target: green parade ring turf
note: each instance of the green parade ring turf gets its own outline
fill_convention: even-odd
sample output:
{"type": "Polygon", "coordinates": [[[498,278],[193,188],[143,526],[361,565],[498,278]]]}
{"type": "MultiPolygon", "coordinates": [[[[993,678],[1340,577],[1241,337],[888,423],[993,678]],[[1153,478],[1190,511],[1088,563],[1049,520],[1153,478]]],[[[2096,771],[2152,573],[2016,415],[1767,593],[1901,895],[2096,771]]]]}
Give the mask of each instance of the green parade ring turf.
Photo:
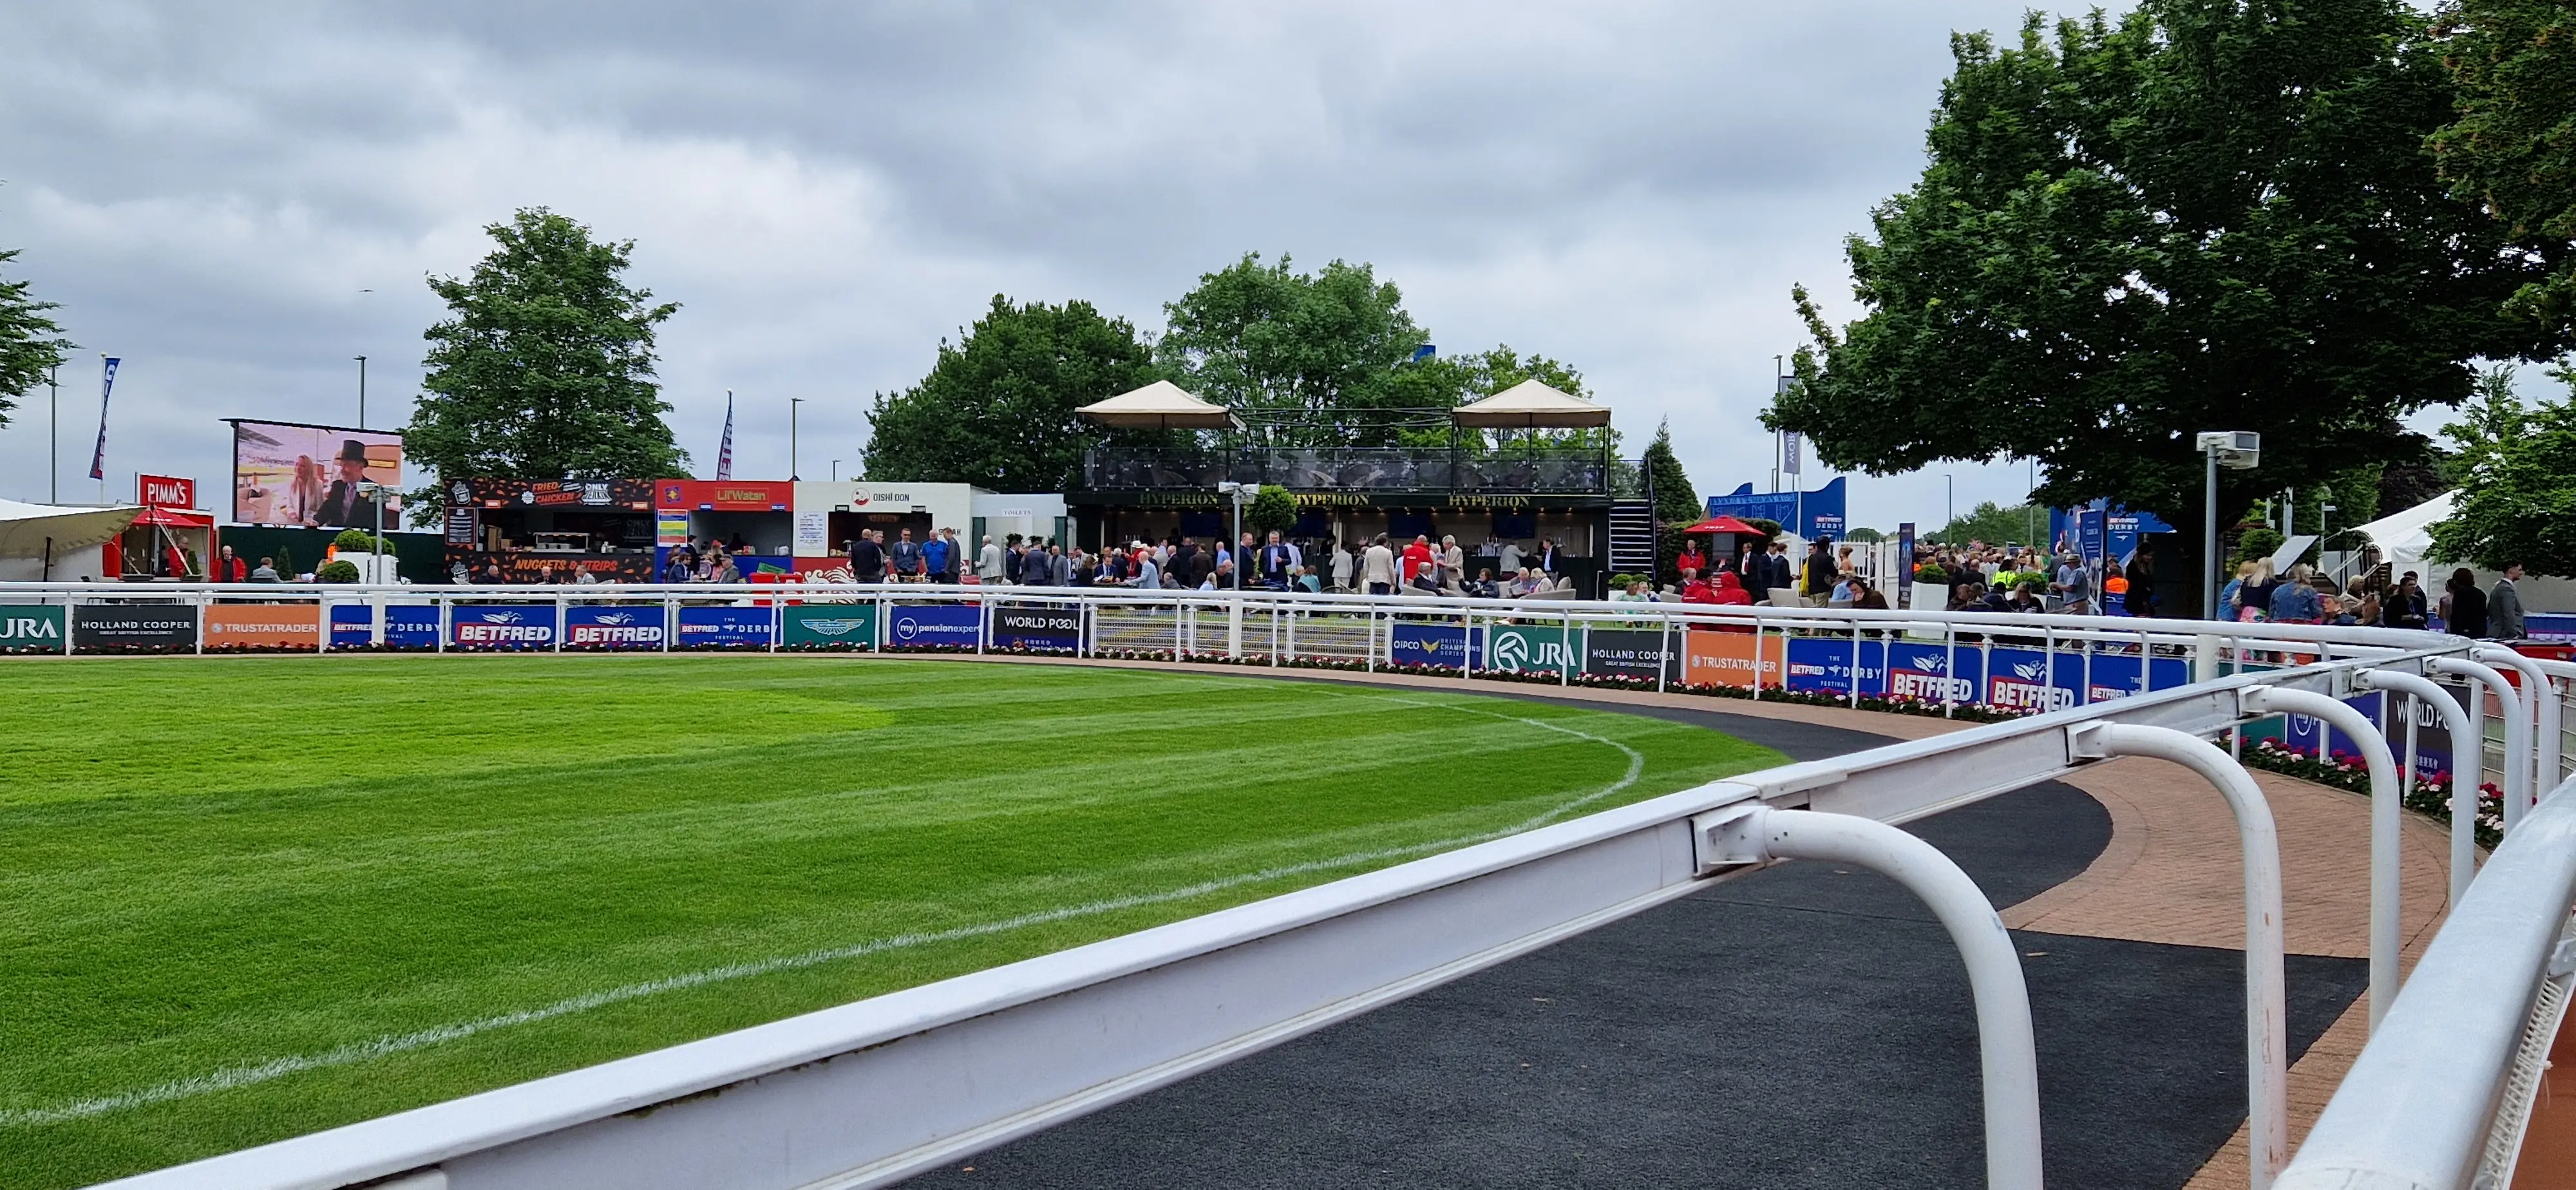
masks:
{"type": "Polygon", "coordinates": [[[1454,693],[1124,669],[808,657],[632,658],[525,656],[0,662],[0,904],[0,1186],[61,1187],[146,1170],[683,1042],[1148,927],[1781,762],[1779,754],[1697,727],[1620,714],[1454,693]]]}

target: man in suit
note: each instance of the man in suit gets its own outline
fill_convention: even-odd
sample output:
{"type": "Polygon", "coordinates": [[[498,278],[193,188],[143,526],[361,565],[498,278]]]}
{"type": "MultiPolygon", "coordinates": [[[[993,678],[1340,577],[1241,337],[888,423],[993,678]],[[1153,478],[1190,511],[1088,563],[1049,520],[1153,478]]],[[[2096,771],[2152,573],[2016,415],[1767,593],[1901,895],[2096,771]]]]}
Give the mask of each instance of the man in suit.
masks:
{"type": "Polygon", "coordinates": [[[374,527],[380,514],[377,497],[362,492],[359,485],[367,482],[364,472],[368,462],[363,443],[356,440],[346,440],[332,463],[338,476],[331,483],[315,516],[315,525],[326,527],[374,527]]]}
{"type": "Polygon", "coordinates": [[[2525,569],[2518,561],[2504,567],[2501,578],[2491,591],[2488,601],[2488,626],[2493,639],[2504,640],[2520,640],[2526,637],[2525,615],[2516,584],[2525,569]]]}

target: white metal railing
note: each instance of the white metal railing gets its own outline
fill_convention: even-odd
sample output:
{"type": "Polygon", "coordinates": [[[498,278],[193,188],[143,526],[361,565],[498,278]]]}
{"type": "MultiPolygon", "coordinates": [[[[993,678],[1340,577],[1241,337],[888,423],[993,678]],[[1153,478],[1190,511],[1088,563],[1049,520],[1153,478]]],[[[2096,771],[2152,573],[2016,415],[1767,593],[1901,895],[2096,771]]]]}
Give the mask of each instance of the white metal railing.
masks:
{"type": "Polygon", "coordinates": [[[2576,784],[2568,781],[2535,807],[2492,855],[2428,947],[2389,1013],[2337,1090],[2279,1184],[2286,1190],[2500,1187],[2509,1185],[2536,1083],[2576,974],[2576,941],[2569,938],[2570,912],[2576,901],[2576,784]]]}
{"type": "MultiPolygon", "coordinates": [[[[1536,664],[1560,682],[1636,673],[1640,647],[1661,686],[1707,641],[1777,670],[1747,675],[1749,697],[1802,689],[1856,702],[1890,690],[1898,660],[1944,659],[1939,704],[2019,709],[2033,700],[1958,680],[1961,658],[2041,666],[2012,680],[2072,693],[2036,700],[2058,708],[1938,737],[1749,775],[1183,922],[845,1006],[131,1179],[132,1186],[328,1187],[407,1174],[424,1186],[876,1186],[1107,1105],[1780,859],[1828,853],[1885,868],[1935,906],[1976,974],[1991,1185],[2036,1185],[2037,1115],[2023,1111],[2028,1009],[1981,937],[2002,927],[1959,902],[1957,870],[1870,832],[2049,778],[2117,754],[2161,756],[2198,770],[2225,793],[2244,833],[2248,930],[2248,1116],[2260,1141],[2251,1184],[2265,1187],[2285,1154],[2278,852],[2259,794],[2214,738],[2301,708],[2368,735],[2369,719],[2332,708],[2375,691],[2423,699],[2425,675],[2480,666],[2459,638],[2367,628],[1824,609],[997,587],[481,588],[137,587],[0,584],[0,623],[13,605],[63,608],[65,650],[79,649],[78,624],[112,620],[138,596],[197,610],[200,633],[235,599],[333,620],[329,605],[365,607],[370,645],[398,621],[436,624],[433,650],[479,641],[560,650],[577,608],[644,613],[609,626],[662,628],[650,646],[669,650],[695,607],[701,623],[762,626],[752,647],[781,648],[789,621],[828,620],[852,647],[893,649],[945,638],[959,651],[1120,652],[1254,664],[1406,665],[1404,639],[1450,643],[1458,677],[1536,664]],[[533,634],[457,634],[459,623],[547,627],[533,634]]],[[[2540,668],[2553,698],[2503,698],[2505,779],[2540,777],[2540,721],[2570,673],[2540,668]]],[[[2371,855],[2374,994],[2396,969],[2383,935],[2397,908],[2393,818],[2374,812],[2371,855]]],[[[2385,747],[2371,749],[2375,781],[2393,762],[2385,747]]]]}

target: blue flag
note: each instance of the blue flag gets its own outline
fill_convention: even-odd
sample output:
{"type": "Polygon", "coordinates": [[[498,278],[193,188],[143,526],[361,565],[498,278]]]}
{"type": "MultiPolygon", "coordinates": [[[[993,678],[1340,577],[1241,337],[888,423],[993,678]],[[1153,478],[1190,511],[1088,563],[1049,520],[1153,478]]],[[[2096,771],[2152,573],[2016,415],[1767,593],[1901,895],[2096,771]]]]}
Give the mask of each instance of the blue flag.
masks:
{"type": "Polygon", "coordinates": [[[108,406],[114,380],[121,361],[118,357],[103,357],[104,371],[100,423],[89,476],[93,479],[103,479],[104,453],[107,439],[108,417],[108,406]]]}

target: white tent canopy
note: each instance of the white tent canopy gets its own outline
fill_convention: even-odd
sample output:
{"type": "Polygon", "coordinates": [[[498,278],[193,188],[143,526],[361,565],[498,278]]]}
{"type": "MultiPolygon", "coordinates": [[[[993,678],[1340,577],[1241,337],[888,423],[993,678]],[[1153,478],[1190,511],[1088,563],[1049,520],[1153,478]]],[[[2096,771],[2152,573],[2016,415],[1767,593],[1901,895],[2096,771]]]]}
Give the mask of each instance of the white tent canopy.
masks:
{"type": "Polygon", "coordinates": [[[1101,425],[1128,428],[1152,428],[1219,429],[1239,425],[1230,410],[1205,400],[1167,381],[1160,381],[1077,409],[1076,413],[1101,425]]]}
{"type": "Polygon", "coordinates": [[[1461,426],[1495,428],[1560,428],[1604,426],[1611,420],[1610,408],[1570,395],[1533,379],[1452,411],[1454,422],[1461,426]]]}
{"type": "Polygon", "coordinates": [[[101,508],[43,505],[0,499],[0,558],[43,558],[50,547],[51,556],[58,561],[74,550],[97,546],[120,534],[145,510],[138,506],[101,508]]]}
{"type": "MultiPolygon", "coordinates": [[[[2366,538],[2391,566],[2390,576],[2392,580],[2411,570],[2429,581],[2426,556],[2431,544],[2430,526],[2451,517],[2459,493],[2455,490],[2440,495],[2422,504],[2354,527],[2346,532],[2366,538]]],[[[2437,583],[2428,582],[2424,585],[2438,587],[2437,583]]]]}

